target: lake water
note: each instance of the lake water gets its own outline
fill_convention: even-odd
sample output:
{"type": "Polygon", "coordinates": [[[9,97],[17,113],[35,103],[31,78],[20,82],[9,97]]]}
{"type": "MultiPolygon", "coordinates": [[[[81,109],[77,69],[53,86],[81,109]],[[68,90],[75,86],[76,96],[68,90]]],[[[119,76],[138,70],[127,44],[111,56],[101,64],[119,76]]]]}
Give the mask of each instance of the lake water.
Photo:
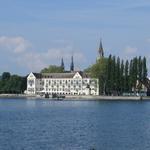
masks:
{"type": "Polygon", "coordinates": [[[37,100],[9,99],[0,99],[0,150],[150,150],[150,101],[59,101],[37,100]]]}

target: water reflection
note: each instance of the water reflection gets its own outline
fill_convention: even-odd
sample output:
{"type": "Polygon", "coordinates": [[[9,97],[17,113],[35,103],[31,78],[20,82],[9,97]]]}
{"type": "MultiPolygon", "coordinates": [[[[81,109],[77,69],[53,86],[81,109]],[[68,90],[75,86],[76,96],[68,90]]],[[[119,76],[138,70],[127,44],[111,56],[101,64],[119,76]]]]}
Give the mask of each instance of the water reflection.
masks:
{"type": "Polygon", "coordinates": [[[26,103],[27,108],[28,107],[32,107],[32,108],[36,106],[36,101],[34,100],[27,100],[25,101],[26,103]]]}

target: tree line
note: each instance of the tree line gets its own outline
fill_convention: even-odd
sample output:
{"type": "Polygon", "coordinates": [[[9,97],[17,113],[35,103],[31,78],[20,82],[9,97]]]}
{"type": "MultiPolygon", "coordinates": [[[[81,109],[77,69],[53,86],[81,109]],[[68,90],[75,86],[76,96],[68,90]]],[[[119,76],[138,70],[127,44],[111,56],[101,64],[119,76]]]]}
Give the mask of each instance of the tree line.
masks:
{"type": "Polygon", "coordinates": [[[85,70],[86,72],[90,73],[92,77],[100,78],[99,79],[99,86],[100,94],[109,95],[121,95],[126,92],[127,93],[136,92],[136,90],[140,91],[142,88],[142,84],[139,85],[137,89],[137,82],[138,80],[141,84],[142,83],[147,79],[147,71],[146,58],[144,57],[142,58],[141,56],[137,57],[132,58],[134,59],[128,60],[123,60],[118,57],[116,59],[116,56],[109,55],[109,57],[107,58],[102,57],[96,61],[96,63],[85,70]]]}
{"type": "Polygon", "coordinates": [[[4,72],[1,77],[0,80],[0,93],[9,93],[16,94],[23,93],[26,89],[27,81],[27,77],[23,77],[16,75],[12,75],[8,72],[4,72]]]}
{"type": "Polygon", "coordinates": [[[64,66],[63,66],[50,65],[46,68],[44,68],[39,72],[42,73],[63,73],[64,71],[64,66]]]}
{"type": "MultiPolygon", "coordinates": [[[[139,84],[137,88],[137,81],[144,83],[147,79],[147,71],[146,58],[144,57],[138,56],[140,57],[134,57],[133,59],[129,60],[123,60],[118,57],[110,55],[109,56],[108,58],[104,57],[97,59],[96,63],[92,65],[86,69],[84,71],[90,74],[91,76],[99,79],[99,93],[105,95],[121,95],[124,93],[129,93],[139,91],[141,91],[142,87],[142,84],[139,84]]],[[[27,77],[23,77],[16,75],[12,75],[8,72],[4,72],[0,78],[0,93],[22,93],[26,90],[27,82],[27,77]]],[[[57,73],[66,72],[63,65],[59,66],[51,65],[47,68],[41,69],[41,73],[57,73]]]]}

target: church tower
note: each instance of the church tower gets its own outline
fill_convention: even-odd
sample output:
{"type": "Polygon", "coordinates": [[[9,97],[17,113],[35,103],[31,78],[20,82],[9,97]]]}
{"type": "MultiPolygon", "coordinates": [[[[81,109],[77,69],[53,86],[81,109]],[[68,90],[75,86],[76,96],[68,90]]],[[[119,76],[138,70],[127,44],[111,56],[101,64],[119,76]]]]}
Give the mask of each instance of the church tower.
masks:
{"type": "Polygon", "coordinates": [[[73,57],[72,55],[71,60],[70,71],[73,72],[74,70],[74,64],[73,57]]]}
{"type": "Polygon", "coordinates": [[[98,51],[99,57],[99,58],[104,57],[104,52],[102,42],[102,40],[100,38],[100,43],[98,51]]]}
{"type": "Polygon", "coordinates": [[[64,72],[65,68],[63,58],[61,60],[61,67],[63,70],[64,72]]]}

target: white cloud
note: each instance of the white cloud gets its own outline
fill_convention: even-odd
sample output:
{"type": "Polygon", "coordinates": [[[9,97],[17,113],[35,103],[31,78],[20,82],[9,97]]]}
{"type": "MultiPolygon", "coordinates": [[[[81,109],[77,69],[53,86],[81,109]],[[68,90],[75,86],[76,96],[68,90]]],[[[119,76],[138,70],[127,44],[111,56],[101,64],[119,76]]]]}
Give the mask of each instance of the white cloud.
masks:
{"type": "Polygon", "coordinates": [[[79,61],[85,61],[85,58],[83,54],[79,51],[75,50],[70,46],[66,46],[65,48],[54,48],[48,49],[48,51],[41,54],[42,57],[46,59],[55,60],[60,60],[62,57],[68,61],[69,60],[70,62],[72,54],[76,60],[79,61]]]}
{"type": "Polygon", "coordinates": [[[46,66],[46,64],[43,59],[42,60],[40,54],[33,52],[28,52],[30,53],[25,53],[22,55],[21,55],[15,59],[15,62],[20,66],[25,69],[29,71],[38,71],[46,66]]]}
{"type": "Polygon", "coordinates": [[[2,52],[3,56],[0,57],[5,57],[6,60],[9,59],[9,62],[10,69],[12,65],[17,67],[22,68],[28,72],[30,71],[34,71],[38,72],[39,71],[45,67],[47,67],[52,64],[53,65],[60,65],[61,61],[61,58],[64,58],[65,67],[67,68],[70,66],[71,58],[72,54],[74,56],[74,60],[75,66],[78,66],[87,61],[81,51],[78,50],[78,51],[68,44],[66,45],[68,46],[64,46],[61,48],[51,48],[45,51],[36,51],[32,48],[30,43],[25,39],[22,37],[16,36],[18,37],[13,37],[1,36],[0,39],[0,49],[2,52]],[[12,61],[12,64],[10,64],[11,63],[12,61]],[[9,56],[8,54],[9,52],[9,56]]]}
{"type": "Polygon", "coordinates": [[[135,47],[127,46],[124,51],[126,54],[134,54],[139,50],[135,47]]]}
{"type": "Polygon", "coordinates": [[[24,52],[27,48],[31,46],[31,44],[22,37],[21,36],[13,37],[1,36],[0,39],[0,46],[5,48],[9,50],[10,51],[14,52],[15,53],[19,53],[24,52]]]}
{"type": "MultiPolygon", "coordinates": [[[[55,49],[57,48],[48,49],[46,52],[28,51],[27,51],[20,55],[14,60],[18,63],[17,64],[26,68],[30,71],[39,71],[45,67],[48,67],[48,65],[53,64],[60,64],[61,58],[64,58],[65,65],[67,68],[71,61],[72,51],[73,53],[73,48],[69,46],[68,46],[64,48],[55,49]]],[[[84,63],[86,60],[82,52],[78,51],[74,51],[73,55],[74,57],[74,63],[78,65],[79,64],[84,63]]]]}

